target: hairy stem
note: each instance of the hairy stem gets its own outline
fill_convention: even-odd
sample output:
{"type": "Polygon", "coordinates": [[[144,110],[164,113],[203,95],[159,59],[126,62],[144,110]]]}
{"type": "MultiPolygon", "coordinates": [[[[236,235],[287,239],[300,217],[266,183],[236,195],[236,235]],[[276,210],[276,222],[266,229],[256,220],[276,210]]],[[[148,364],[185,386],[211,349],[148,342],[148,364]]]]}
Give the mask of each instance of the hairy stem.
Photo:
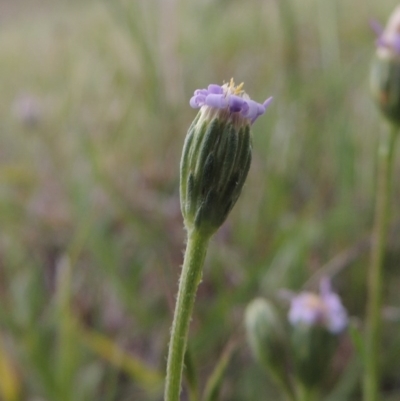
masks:
{"type": "Polygon", "coordinates": [[[209,240],[209,236],[204,235],[195,230],[188,233],[188,240],[179,285],[178,293],[170,339],[167,366],[167,372],[164,399],[164,401],[179,401],[180,396],[184,355],[186,347],[190,321],[198,285],[201,279],[202,270],[209,240]]]}

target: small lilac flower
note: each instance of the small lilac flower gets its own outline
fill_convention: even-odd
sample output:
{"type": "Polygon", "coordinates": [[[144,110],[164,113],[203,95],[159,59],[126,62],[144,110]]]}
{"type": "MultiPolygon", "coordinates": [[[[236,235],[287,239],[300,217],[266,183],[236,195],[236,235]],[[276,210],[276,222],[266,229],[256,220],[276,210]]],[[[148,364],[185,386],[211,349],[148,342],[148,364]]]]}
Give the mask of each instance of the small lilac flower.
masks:
{"type": "Polygon", "coordinates": [[[373,61],[370,78],[370,86],[372,95],[376,103],[383,114],[391,123],[400,126],[400,6],[398,6],[391,15],[384,30],[377,21],[371,21],[371,28],[375,31],[377,38],[376,42],[377,46],[376,56],[373,61]]]}
{"type": "Polygon", "coordinates": [[[188,231],[196,230],[210,237],[223,223],[238,199],[243,187],[251,164],[252,152],[251,126],[266,110],[273,98],[269,98],[262,104],[252,101],[242,88],[243,84],[236,87],[233,80],[223,85],[210,84],[206,89],[197,89],[190,100],[191,107],[200,109],[189,129],[186,137],[181,160],[180,191],[181,207],[185,226],[188,231]]]}
{"type": "Polygon", "coordinates": [[[221,112],[230,115],[232,119],[241,120],[246,120],[253,124],[259,116],[265,113],[267,108],[272,101],[272,97],[268,98],[264,103],[258,103],[250,99],[248,95],[242,90],[243,84],[235,86],[233,79],[228,83],[221,86],[216,84],[210,84],[207,89],[199,89],[194,92],[194,96],[190,100],[190,105],[194,108],[203,108],[204,112],[211,113],[221,112]]]}
{"type": "Polygon", "coordinates": [[[337,334],[343,331],[346,327],[348,323],[348,315],[340,300],[339,296],[331,290],[329,279],[322,279],[320,286],[320,295],[309,292],[302,292],[291,300],[291,305],[288,316],[290,323],[294,326],[301,324],[312,326],[320,326],[324,327],[333,334],[337,334]]]}
{"type": "Polygon", "coordinates": [[[398,6],[391,15],[384,30],[381,25],[375,20],[370,23],[371,27],[376,34],[377,38],[376,42],[378,49],[378,56],[386,58],[400,57],[400,6],[398,6]]]}

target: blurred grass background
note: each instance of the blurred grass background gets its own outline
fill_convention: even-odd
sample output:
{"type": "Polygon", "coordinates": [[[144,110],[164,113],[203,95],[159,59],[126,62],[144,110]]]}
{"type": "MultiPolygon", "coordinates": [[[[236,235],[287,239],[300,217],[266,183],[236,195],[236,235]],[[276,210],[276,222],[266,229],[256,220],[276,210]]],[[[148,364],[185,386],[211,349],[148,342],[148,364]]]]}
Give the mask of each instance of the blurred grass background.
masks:
{"type": "MultiPolygon", "coordinates": [[[[257,102],[274,95],[274,103],[254,127],[254,159],[244,192],[228,220],[211,243],[192,322],[189,346],[202,389],[223,352],[234,342],[237,347],[228,366],[219,400],[279,400],[275,387],[252,360],[243,336],[243,309],[256,296],[278,297],[280,288],[298,291],[323,268],[336,273],[333,281],[350,313],[363,322],[368,239],[372,224],[377,140],[386,128],[370,99],[368,88],[369,65],[374,51],[374,36],[369,27],[371,17],[384,23],[397,2],[364,0],[188,0],[87,0],[83,1],[3,0],[0,4],[0,397],[3,401],[97,401],[161,400],[169,331],[185,239],[179,207],[178,166],[185,133],[196,112],[187,105],[194,89],[235,78],[257,102]]],[[[384,347],[382,351],[384,400],[400,400],[399,262],[400,250],[396,234],[400,220],[398,175],[400,163],[396,163],[390,245],[386,258],[384,347]]],[[[329,401],[361,400],[359,388],[360,362],[348,339],[344,340],[335,365],[335,375],[347,368],[346,374],[329,401]]]]}

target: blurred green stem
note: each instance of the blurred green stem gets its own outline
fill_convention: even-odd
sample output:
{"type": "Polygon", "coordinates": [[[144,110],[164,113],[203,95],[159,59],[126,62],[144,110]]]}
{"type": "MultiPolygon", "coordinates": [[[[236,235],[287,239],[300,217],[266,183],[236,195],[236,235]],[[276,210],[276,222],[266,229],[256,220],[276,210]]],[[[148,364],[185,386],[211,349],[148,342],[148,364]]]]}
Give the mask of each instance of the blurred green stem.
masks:
{"type": "Polygon", "coordinates": [[[178,401],[180,396],[184,355],[186,347],[190,321],[197,289],[199,283],[201,278],[204,261],[210,236],[203,234],[195,230],[188,233],[188,240],[179,285],[178,293],[170,339],[167,366],[167,372],[164,399],[164,401],[178,401]]]}
{"type": "Polygon", "coordinates": [[[378,155],[379,170],[378,171],[376,195],[375,217],[372,248],[371,251],[371,262],[368,277],[368,296],[366,316],[365,351],[364,355],[365,359],[364,386],[364,401],[378,401],[379,377],[379,348],[381,329],[382,287],[382,267],[386,243],[389,214],[389,201],[390,197],[395,144],[397,136],[398,130],[397,126],[392,126],[389,134],[382,138],[378,155]]]}
{"type": "Polygon", "coordinates": [[[299,383],[298,388],[296,400],[299,401],[315,401],[317,398],[317,393],[316,389],[311,389],[299,383]]]}
{"type": "Polygon", "coordinates": [[[286,70],[286,76],[290,93],[294,94],[298,91],[300,79],[300,58],[298,40],[299,36],[296,18],[296,11],[294,7],[294,2],[290,0],[278,0],[279,11],[283,29],[284,39],[284,62],[286,70]]]}
{"type": "MultiPolygon", "coordinates": [[[[274,375],[274,378],[276,383],[279,387],[284,395],[286,400],[289,401],[297,401],[297,399],[293,389],[291,388],[290,384],[286,382],[276,375],[274,375]]],[[[302,400],[302,398],[299,399],[302,400]]]]}

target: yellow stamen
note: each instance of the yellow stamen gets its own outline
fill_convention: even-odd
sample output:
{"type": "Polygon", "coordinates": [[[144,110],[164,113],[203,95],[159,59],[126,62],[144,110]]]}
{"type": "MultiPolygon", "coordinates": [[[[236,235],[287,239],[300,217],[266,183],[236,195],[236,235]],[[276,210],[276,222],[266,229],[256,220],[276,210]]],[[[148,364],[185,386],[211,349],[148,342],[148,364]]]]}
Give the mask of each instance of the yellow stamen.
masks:
{"type": "Polygon", "coordinates": [[[240,94],[240,93],[244,92],[242,88],[243,88],[244,84],[244,82],[241,83],[241,84],[237,86],[234,90],[234,94],[240,94]]]}
{"type": "Polygon", "coordinates": [[[318,296],[319,295],[309,293],[307,297],[305,302],[307,306],[313,309],[318,309],[324,306],[322,299],[318,296]]]}
{"type": "Polygon", "coordinates": [[[236,86],[233,78],[232,77],[229,83],[228,88],[232,94],[238,95],[244,92],[243,88],[244,84],[243,81],[240,85],[236,86]]]}

